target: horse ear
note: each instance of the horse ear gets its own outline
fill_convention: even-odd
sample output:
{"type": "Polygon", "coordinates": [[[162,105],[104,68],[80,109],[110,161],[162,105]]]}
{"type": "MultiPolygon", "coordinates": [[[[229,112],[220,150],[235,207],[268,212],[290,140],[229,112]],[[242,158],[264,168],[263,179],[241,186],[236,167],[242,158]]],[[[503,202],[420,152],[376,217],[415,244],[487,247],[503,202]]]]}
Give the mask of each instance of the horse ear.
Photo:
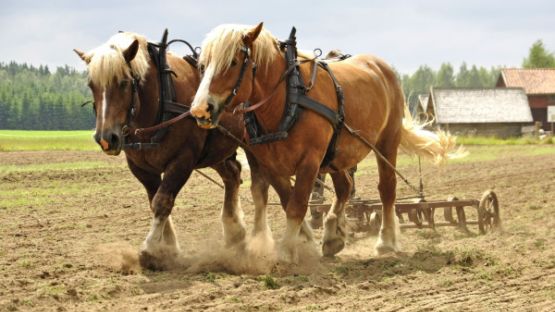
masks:
{"type": "Polygon", "coordinates": [[[128,63],[132,61],[135,57],[138,51],[139,43],[137,39],[135,39],[131,44],[123,53],[125,59],[128,63]]]}
{"type": "Polygon", "coordinates": [[[89,64],[90,62],[90,56],[88,56],[82,51],[78,49],[73,49],[73,50],[85,63],[89,64]]]}
{"type": "Polygon", "coordinates": [[[244,43],[248,46],[252,45],[252,44],[256,39],[259,35],[263,27],[263,22],[260,22],[258,25],[249,31],[245,35],[243,39],[244,43]]]}

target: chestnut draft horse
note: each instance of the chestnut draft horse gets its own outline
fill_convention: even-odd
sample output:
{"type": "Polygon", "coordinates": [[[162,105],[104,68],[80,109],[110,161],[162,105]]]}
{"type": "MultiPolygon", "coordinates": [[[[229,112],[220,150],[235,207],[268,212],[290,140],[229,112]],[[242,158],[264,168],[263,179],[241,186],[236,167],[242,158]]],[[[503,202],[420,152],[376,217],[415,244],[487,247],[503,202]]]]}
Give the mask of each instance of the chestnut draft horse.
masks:
{"type": "MultiPolygon", "coordinates": [[[[336,199],[326,219],[323,243],[323,255],[333,255],[344,248],[346,234],[344,208],[349,196],[352,183],[345,169],[351,168],[366,157],[373,145],[385,158],[376,157],[379,171],[379,192],[383,207],[382,223],[376,248],[379,253],[398,250],[394,206],[396,195],[396,175],[394,169],[399,145],[411,152],[433,157],[439,160],[455,156],[451,153],[455,146],[454,138],[444,133],[434,133],[422,130],[405,118],[404,95],[394,72],[384,61],[369,55],[358,55],[339,62],[329,62],[329,67],[344,92],[344,110],[345,124],[338,134],[336,145],[337,152],[329,164],[321,167],[335,129],[329,121],[320,114],[308,109],[301,111],[286,138],[265,144],[251,145],[250,150],[268,176],[281,178],[296,175],[296,181],[286,206],[287,225],[281,245],[283,260],[297,262],[298,258],[295,242],[305,215],[311,190],[318,172],[330,172],[336,192],[336,199]]],[[[257,108],[253,112],[262,133],[276,133],[285,110],[287,90],[283,77],[295,65],[287,64],[284,55],[291,46],[286,48],[260,24],[254,27],[241,25],[221,25],[210,32],[204,40],[199,62],[204,72],[199,88],[193,101],[191,111],[200,127],[209,128],[216,126],[223,111],[236,109],[240,103],[253,102],[252,106],[257,108]]],[[[324,68],[316,67],[314,83],[307,96],[336,112],[338,108],[338,98],[332,76],[324,68]]],[[[313,71],[313,62],[296,63],[305,82],[313,71]]]]}
{"type": "MultiPolygon", "coordinates": [[[[217,130],[207,130],[197,127],[193,118],[185,118],[170,126],[166,134],[157,147],[142,150],[124,149],[129,168],[133,174],[146,188],[151,209],[154,214],[151,229],[143,243],[140,258],[142,266],[153,269],[164,269],[179,252],[179,246],[170,215],[177,195],[195,168],[210,167],[216,170],[223,180],[225,187],[224,203],[221,216],[225,241],[228,246],[241,241],[245,238],[245,228],[239,200],[239,192],[241,166],[234,156],[238,144],[217,130]]],[[[144,36],[128,32],[123,32],[115,35],[102,45],[86,53],[75,49],[81,59],[87,63],[90,88],[94,97],[94,108],[96,116],[96,130],[94,138],[107,155],[118,155],[124,146],[124,126],[131,128],[151,127],[157,123],[156,117],[159,113],[159,70],[147,51],[148,43],[144,36]]],[[[197,68],[180,57],[167,52],[167,62],[174,74],[173,84],[177,103],[190,103],[201,79],[197,68]]],[[[255,198],[267,200],[268,183],[261,179],[255,162],[251,159],[252,192],[255,198]]],[[[235,135],[242,135],[244,127],[242,117],[224,113],[220,122],[235,135]]],[[[290,192],[289,181],[275,187],[283,193],[290,192]]],[[[142,141],[132,136],[127,140],[142,141]]]]}

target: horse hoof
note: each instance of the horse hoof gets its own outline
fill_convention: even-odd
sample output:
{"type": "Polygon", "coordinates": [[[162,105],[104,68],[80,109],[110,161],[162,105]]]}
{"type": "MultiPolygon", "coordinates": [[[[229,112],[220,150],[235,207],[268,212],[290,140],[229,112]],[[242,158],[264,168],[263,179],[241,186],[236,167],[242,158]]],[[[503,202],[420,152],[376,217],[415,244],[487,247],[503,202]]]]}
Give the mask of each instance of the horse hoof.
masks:
{"type": "Polygon", "coordinates": [[[139,262],[141,266],[142,267],[149,270],[154,271],[162,271],[166,269],[161,260],[157,257],[146,251],[141,251],[139,255],[139,262]]]}
{"type": "Polygon", "coordinates": [[[224,241],[226,247],[231,247],[237,244],[244,242],[246,237],[246,228],[242,225],[242,221],[238,222],[237,220],[225,218],[222,220],[223,224],[224,241]]]}
{"type": "Polygon", "coordinates": [[[239,235],[232,237],[227,237],[224,239],[225,243],[225,247],[228,248],[235,247],[233,246],[239,245],[245,242],[245,234],[241,234],[243,235],[239,235]]]}
{"type": "Polygon", "coordinates": [[[278,261],[286,264],[297,264],[299,263],[299,259],[296,247],[281,246],[280,250],[278,254],[278,261]]]}
{"type": "Polygon", "coordinates": [[[326,257],[332,257],[336,254],[338,253],[344,248],[345,244],[344,240],[343,240],[339,238],[335,238],[327,241],[324,241],[322,248],[323,255],[326,257]]]}
{"type": "Polygon", "coordinates": [[[375,249],[376,249],[378,255],[382,255],[390,253],[397,253],[398,251],[398,249],[393,245],[385,244],[381,243],[381,244],[376,245],[375,249]]]}

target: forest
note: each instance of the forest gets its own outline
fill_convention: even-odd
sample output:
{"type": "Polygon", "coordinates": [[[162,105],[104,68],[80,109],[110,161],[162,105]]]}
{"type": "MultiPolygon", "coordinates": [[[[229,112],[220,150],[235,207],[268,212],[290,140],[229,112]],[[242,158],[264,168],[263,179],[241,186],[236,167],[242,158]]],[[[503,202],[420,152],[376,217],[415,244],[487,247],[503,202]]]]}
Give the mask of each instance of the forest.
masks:
{"type": "MultiPolygon", "coordinates": [[[[94,128],[94,115],[90,105],[82,107],[81,104],[91,99],[91,95],[87,85],[87,74],[66,66],[57,68],[52,72],[48,66],[41,65],[37,67],[32,65],[10,62],[0,64],[0,129],[43,130],[81,130],[94,128]]],[[[463,63],[455,70],[454,66],[449,63],[443,63],[437,71],[426,65],[422,65],[413,74],[398,74],[408,102],[412,104],[417,100],[417,95],[429,92],[430,87],[454,88],[490,88],[494,87],[499,75],[500,67],[485,68],[463,63]]],[[[522,68],[549,68],[555,67],[555,55],[545,48],[542,41],[538,40],[531,46],[528,56],[522,60],[522,68]]]]}
{"type": "Polygon", "coordinates": [[[49,130],[67,130],[90,129],[94,128],[94,115],[90,106],[80,107],[83,103],[91,98],[90,92],[87,85],[87,78],[86,73],[76,71],[68,66],[59,67],[53,72],[46,66],[35,66],[11,62],[7,64],[0,63],[0,129],[49,130]]]}

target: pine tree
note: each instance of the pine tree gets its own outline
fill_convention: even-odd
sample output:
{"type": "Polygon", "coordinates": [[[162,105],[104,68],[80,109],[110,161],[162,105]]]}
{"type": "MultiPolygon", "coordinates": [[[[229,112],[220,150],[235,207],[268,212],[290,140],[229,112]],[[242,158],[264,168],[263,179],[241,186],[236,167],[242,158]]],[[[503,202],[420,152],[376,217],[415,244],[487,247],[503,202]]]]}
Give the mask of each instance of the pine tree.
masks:
{"type": "Polygon", "coordinates": [[[546,50],[542,41],[543,40],[537,40],[531,47],[529,51],[529,55],[523,60],[522,67],[530,69],[533,68],[555,68],[555,57],[553,53],[546,50]]]}
{"type": "Polygon", "coordinates": [[[443,63],[440,68],[436,75],[435,80],[434,86],[439,87],[446,88],[450,88],[454,87],[455,83],[454,70],[450,63],[443,63]]]}

